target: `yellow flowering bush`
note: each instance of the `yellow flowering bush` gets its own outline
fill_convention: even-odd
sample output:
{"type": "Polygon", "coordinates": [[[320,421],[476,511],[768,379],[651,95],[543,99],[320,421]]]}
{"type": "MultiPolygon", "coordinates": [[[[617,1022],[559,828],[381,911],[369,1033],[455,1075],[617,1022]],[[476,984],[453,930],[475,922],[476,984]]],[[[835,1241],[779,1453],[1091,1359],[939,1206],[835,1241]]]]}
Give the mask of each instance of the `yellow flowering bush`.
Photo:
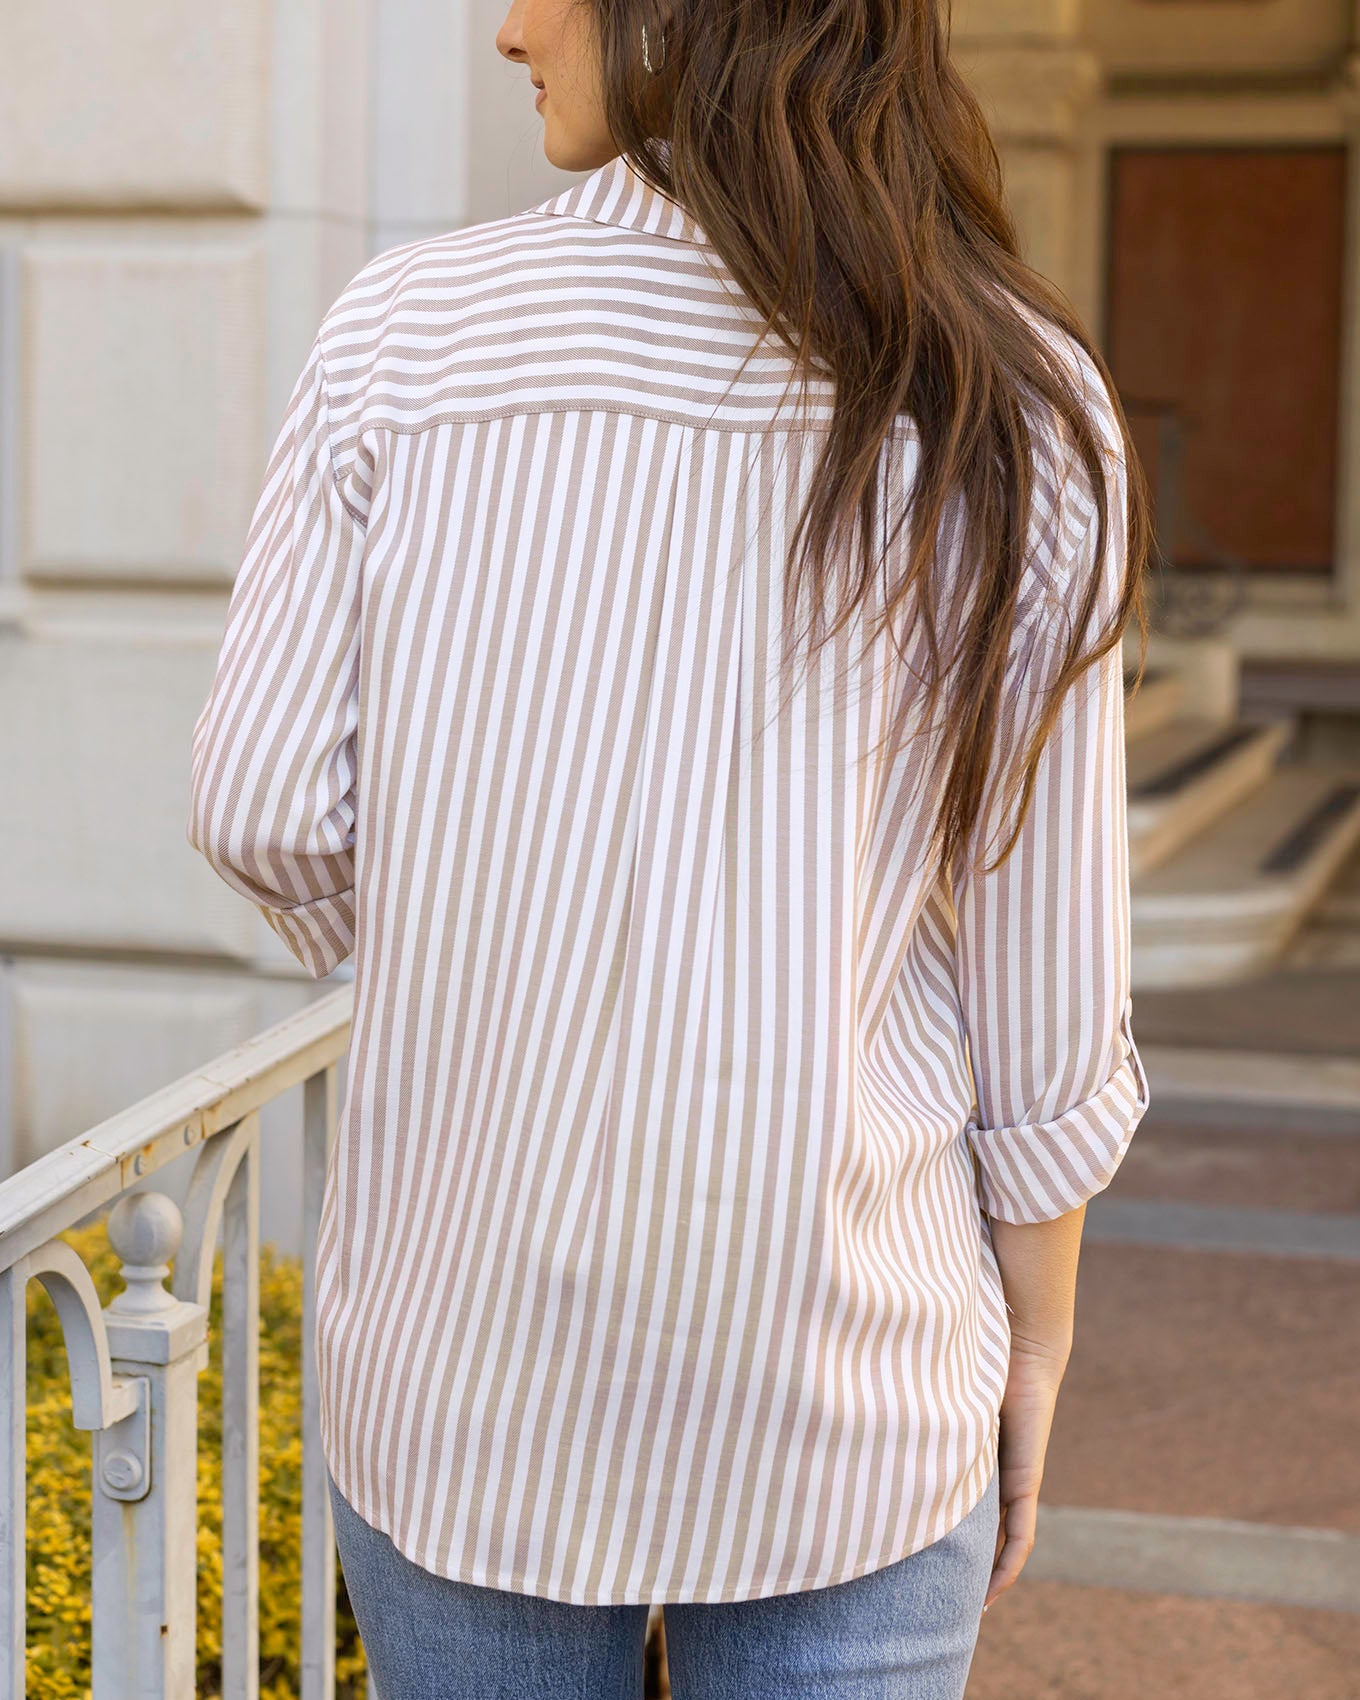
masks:
{"type": "MultiPolygon", "coordinates": [[[[90,1700],[92,1435],[73,1428],[66,1354],[55,1309],[36,1280],[28,1288],[27,1690],[31,1700],[90,1700]]],[[[260,1550],[259,1568],[260,1700],[289,1700],[300,1693],[301,1537],[301,1264],[264,1246],[260,1263],[259,1424],[260,1550]]],[[[221,1694],[221,1412],[220,1318],[222,1258],[219,1250],[214,1266],[209,1361],[199,1376],[197,1591],[197,1693],[204,1698],[221,1694]]],[[[337,1694],[344,1700],[359,1700],[366,1687],[362,1649],[337,1560],[337,1694]]],[[[119,1265],[101,1221],[63,1234],[90,1271],[102,1305],[120,1290],[119,1265]]]]}

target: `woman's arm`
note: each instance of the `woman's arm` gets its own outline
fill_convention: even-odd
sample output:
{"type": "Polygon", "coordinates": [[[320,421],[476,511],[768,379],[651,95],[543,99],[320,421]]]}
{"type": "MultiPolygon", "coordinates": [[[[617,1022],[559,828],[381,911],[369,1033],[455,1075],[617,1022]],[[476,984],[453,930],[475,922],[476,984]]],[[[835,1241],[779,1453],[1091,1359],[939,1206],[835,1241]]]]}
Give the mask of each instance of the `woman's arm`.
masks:
{"type": "MultiPolygon", "coordinates": [[[[1000,1479],[1005,1537],[988,1599],[1015,1580],[1033,1542],[1035,1507],[1054,1406],[1071,1344],[1073,1295],[1085,1203],[1109,1183],[1149,1102],[1148,1084],[1132,1035],[1130,908],[1122,652],[1116,644],[1070,685],[1044,746],[1028,812],[1007,861],[987,872],[977,851],[954,872],[955,972],[978,1108],[966,1131],[975,1157],[980,1208],[987,1215],[1010,1318],[1012,1353],[1000,1421],[1000,1479]]],[[[1076,473],[1052,493],[1044,564],[1054,591],[1019,642],[1000,718],[995,776],[978,825],[981,841],[992,850],[1010,823],[1001,780],[1029,743],[1068,636],[1068,608],[1078,606],[1092,574],[1098,576],[1097,630],[1115,608],[1126,565],[1126,466],[1112,448],[1107,469],[1109,520],[1102,559],[1095,560],[1096,510],[1088,479],[1076,473]]]]}
{"type": "Polygon", "coordinates": [[[1065,1372],[1072,1343],[1076,1279],[1086,1205],[1044,1222],[1017,1224],[994,1218],[991,1223],[992,1240],[1010,1319],[1011,1353],[1008,1380],[1001,1410],[999,1471],[1002,1512],[1001,1540],[984,1607],[1016,1581],[1034,1545],[1038,1498],[1058,1391],[1065,1372]]]}
{"type": "Polygon", "coordinates": [[[1048,589],[1015,638],[1003,690],[991,770],[970,843],[952,871],[955,977],[976,1094],[977,1115],[966,1130],[977,1161],[981,1208],[1006,1223],[1042,1223],[1074,1210],[1109,1183],[1148,1101],[1148,1086],[1132,1034],[1130,890],[1122,648],[1116,643],[1068,684],[1040,753],[1027,813],[1001,866],[984,866],[1009,835],[1016,805],[1009,786],[1047,706],[1071,632],[1071,615],[1095,579],[1096,597],[1086,643],[1109,631],[1127,564],[1127,469],[1121,453],[1105,445],[1108,524],[1098,561],[1094,494],[1084,468],[1070,467],[1056,491],[1039,481],[1038,556],[1048,589]]]}
{"type": "Polygon", "coordinates": [[[319,332],[294,389],[268,463],[233,590],[214,680],[193,732],[187,839],[231,887],[250,900],[310,974],[321,979],[352,953],[355,941],[354,887],[360,580],[365,527],[340,486],[332,454],[325,366],[319,332]]]}

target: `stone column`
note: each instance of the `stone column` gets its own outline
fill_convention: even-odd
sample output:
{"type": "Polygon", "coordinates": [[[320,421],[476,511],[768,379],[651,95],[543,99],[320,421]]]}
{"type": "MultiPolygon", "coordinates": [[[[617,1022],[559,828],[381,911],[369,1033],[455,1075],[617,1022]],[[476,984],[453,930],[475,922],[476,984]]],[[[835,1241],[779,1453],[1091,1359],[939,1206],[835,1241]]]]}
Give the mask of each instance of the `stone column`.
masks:
{"type": "Polygon", "coordinates": [[[954,13],[953,40],[955,61],[982,103],[1002,158],[1009,201],[1020,229],[1026,260],[1071,294],[1078,288],[1076,219],[1079,203],[1078,147],[1081,116],[1099,92],[1102,75],[1097,57],[1078,37],[1078,0],[963,0],[954,13]]]}

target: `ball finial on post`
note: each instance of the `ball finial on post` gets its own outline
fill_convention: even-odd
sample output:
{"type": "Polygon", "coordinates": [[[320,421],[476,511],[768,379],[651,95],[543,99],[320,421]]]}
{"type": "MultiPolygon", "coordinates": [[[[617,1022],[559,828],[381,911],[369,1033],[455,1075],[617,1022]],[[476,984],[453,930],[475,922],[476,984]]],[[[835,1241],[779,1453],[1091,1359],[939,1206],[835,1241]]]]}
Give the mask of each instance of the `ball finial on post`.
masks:
{"type": "Polygon", "coordinates": [[[184,1222],[178,1205],[168,1195],[154,1191],[137,1191],[123,1195],[110,1211],[107,1228],[110,1244],[122,1260],[121,1274],[126,1287],[108,1307],[122,1314],[149,1314],[174,1307],[178,1302],[163,1284],[170,1273],[169,1263],[180,1245],[184,1222]]]}

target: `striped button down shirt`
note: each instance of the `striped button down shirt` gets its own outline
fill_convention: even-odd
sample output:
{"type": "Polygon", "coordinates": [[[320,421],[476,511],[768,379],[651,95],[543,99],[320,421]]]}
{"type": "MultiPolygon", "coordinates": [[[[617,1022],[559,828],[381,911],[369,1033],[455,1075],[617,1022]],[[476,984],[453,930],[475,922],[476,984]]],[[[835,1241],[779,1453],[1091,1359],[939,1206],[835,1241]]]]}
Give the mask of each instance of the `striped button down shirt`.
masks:
{"type": "MultiPolygon", "coordinates": [[[[779,658],[783,558],[832,401],[821,373],[802,395],[702,229],[618,157],[533,209],[379,253],[325,313],[273,449],[230,603],[215,681],[193,734],[190,840],[318,978],[354,955],[355,1016],[315,1258],[323,1451],[345,1497],[419,1566],[464,1581],[585,1604],[731,1600],[817,1588],[890,1564],[948,1532],[980,1498],[994,1468],[1009,1332],[988,1217],[1027,1223],[1066,1213],[1108,1183],[1149,1098],[1132,1036],[1122,668],[1117,648],[1066,697],[1016,851],[997,872],[939,871],[924,852],[938,790],[924,741],[876,749],[909,670],[865,609],[809,667],[779,658]]],[[[1110,452],[1111,534],[1096,562],[1093,491],[1047,438],[994,772],[1002,775],[1032,726],[1079,581],[1098,572],[1107,608],[1122,565],[1124,471],[1096,370],[1077,349],[1110,452]]],[[[904,416],[881,445],[884,500],[908,498],[916,441],[904,416]]],[[[1001,820],[999,779],[982,825],[1001,820]]]]}

